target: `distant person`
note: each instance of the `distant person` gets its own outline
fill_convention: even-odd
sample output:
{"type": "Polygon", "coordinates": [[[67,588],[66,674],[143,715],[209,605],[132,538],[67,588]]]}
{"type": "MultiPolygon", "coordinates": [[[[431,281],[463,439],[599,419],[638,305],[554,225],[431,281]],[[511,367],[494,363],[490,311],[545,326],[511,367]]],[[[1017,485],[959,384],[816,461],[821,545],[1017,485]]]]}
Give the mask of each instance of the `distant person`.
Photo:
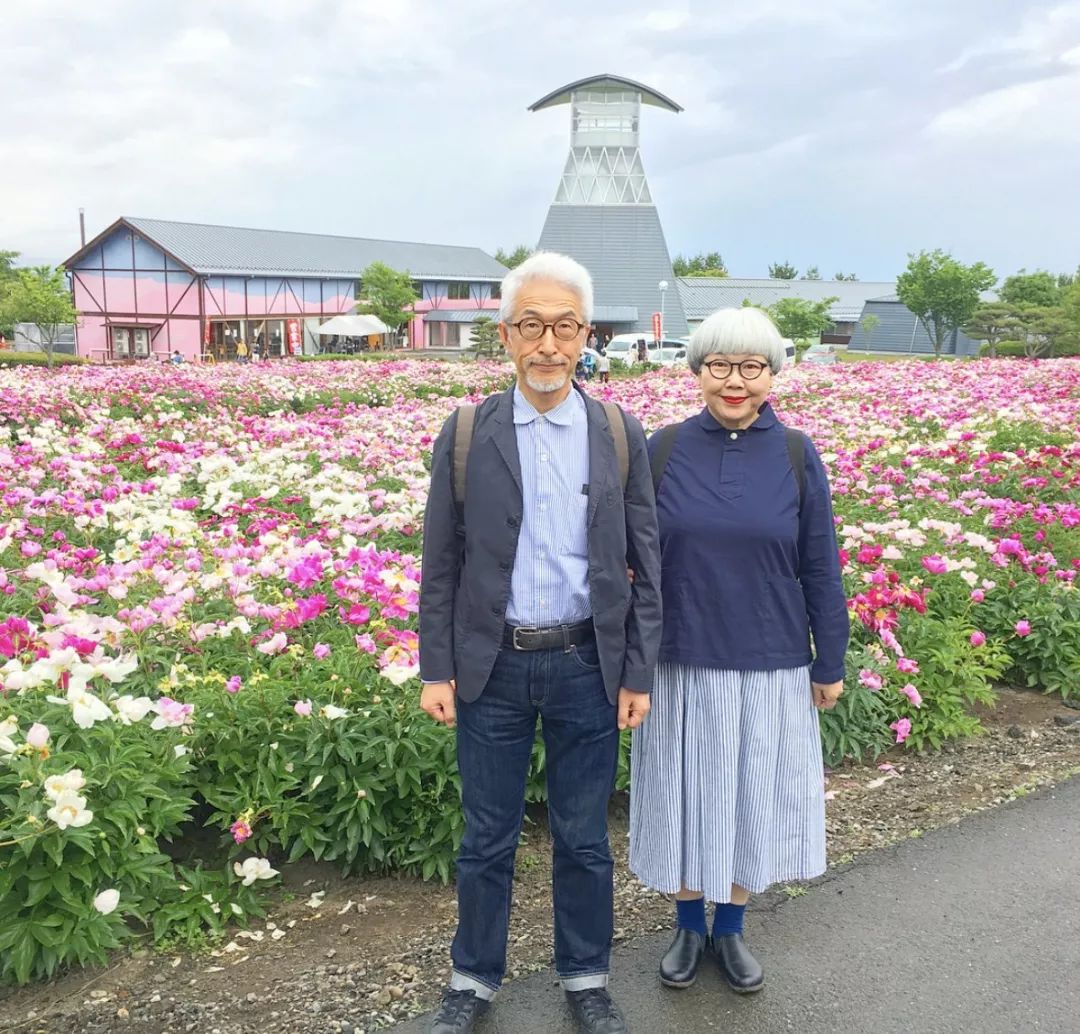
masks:
{"type": "Polygon", "coordinates": [[[601,383],[609,383],[610,379],[610,374],[611,360],[606,351],[607,350],[601,349],[597,361],[597,368],[599,375],[599,379],[601,383]]]}
{"type": "Polygon", "coordinates": [[[596,356],[590,353],[586,352],[581,356],[581,361],[584,368],[584,377],[586,381],[590,381],[593,377],[595,372],[596,356]]]}
{"type": "Polygon", "coordinates": [[[587,346],[594,351],[598,349],[598,339],[595,330],[591,331],[587,342],[587,346]]]}
{"type": "Polygon", "coordinates": [[[645,363],[648,359],[648,351],[646,341],[644,338],[639,338],[637,342],[637,361],[640,363],[645,363]]]}
{"type": "Polygon", "coordinates": [[[238,362],[245,363],[249,361],[249,351],[245,342],[242,339],[237,341],[236,348],[236,358],[238,362]]]}
{"type": "Polygon", "coordinates": [[[170,362],[174,365],[181,365],[185,361],[179,350],[174,350],[170,358],[170,362]]]}

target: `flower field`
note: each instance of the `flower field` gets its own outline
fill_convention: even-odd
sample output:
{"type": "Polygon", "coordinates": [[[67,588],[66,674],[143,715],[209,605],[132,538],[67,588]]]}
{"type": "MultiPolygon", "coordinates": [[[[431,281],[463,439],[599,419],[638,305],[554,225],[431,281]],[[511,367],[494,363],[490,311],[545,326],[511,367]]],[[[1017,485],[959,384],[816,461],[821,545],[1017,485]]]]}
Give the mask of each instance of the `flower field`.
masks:
{"type": "MultiPolygon", "coordinates": [[[[287,862],[309,854],[355,871],[395,869],[448,879],[460,830],[452,733],[431,723],[416,707],[418,556],[430,447],[445,417],[462,397],[478,398],[507,383],[508,366],[409,361],[284,363],[225,368],[0,370],[0,693],[0,978],[26,981],[68,962],[89,962],[147,928],[156,939],[191,943],[260,913],[258,890],[287,862]],[[223,849],[203,862],[185,841],[198,826],[216,833],[223,849]]],[[[775,405],[782,419],[812,435],[830,471],[854,629],[845,697],[822,723],[827,761],[873,755],[898,744],[922,750],[978,729],[970,708],[1003,679],[1069,696],[1080,688],[1080,362],[867,363],[799,369],[778,380],[775,405]]],[[[696,383],[685,373],[665,371],[594,387],[655,429],[699,409],[696,383]]],[[[542,769],[537,755],[529,796],[543,796],[542,769]]]]}

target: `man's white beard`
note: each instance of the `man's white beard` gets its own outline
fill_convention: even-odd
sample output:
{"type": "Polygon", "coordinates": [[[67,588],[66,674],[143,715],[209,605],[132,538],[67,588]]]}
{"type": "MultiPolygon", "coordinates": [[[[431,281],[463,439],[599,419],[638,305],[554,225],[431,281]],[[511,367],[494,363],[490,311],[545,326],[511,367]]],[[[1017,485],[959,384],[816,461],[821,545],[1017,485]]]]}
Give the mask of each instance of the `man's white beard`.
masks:
{"type": "Polygon", "coordinates": [[[531,372],[526,374],[525,383],[533,390],[544,393],[548,393],[557,391],[564,387],[570,377],[566,373],[562,378],[557,380],[534,377],[531,372]]]}

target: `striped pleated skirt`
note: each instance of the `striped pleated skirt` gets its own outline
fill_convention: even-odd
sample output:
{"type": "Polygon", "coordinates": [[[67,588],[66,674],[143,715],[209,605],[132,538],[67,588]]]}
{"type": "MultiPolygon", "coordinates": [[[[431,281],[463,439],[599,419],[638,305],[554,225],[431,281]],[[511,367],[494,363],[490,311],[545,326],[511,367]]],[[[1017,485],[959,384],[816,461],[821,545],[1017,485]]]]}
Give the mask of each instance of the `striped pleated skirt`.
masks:
{"type": "Polygon", "coordinates": [[[813,705],[808,668],[742,672],[662,664],[658,667],[650,714],[633,735],[631,769],[630,870],[649,887],[670,894],[684,888],[702,892],[708,901],[729,902],[733,884],[758,894],[774,883],[810,879],[823,873],[826,868],[824,782],[818,713],[813,705]]]}

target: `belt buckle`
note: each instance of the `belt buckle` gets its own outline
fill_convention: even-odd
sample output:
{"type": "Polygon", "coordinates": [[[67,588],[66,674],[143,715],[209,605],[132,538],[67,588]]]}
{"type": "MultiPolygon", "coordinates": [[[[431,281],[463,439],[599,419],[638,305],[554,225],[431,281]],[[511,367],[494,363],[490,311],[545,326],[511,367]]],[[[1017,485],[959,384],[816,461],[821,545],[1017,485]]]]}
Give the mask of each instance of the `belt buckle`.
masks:
{"type": "Polygon", "coordinates": [[[512,633],[512,648],[516,650],[525,650],[526,646],[519,644],[519,633],[530,634],[540,631],[537,627],[523,626],[514,626],[512,633]]]}

